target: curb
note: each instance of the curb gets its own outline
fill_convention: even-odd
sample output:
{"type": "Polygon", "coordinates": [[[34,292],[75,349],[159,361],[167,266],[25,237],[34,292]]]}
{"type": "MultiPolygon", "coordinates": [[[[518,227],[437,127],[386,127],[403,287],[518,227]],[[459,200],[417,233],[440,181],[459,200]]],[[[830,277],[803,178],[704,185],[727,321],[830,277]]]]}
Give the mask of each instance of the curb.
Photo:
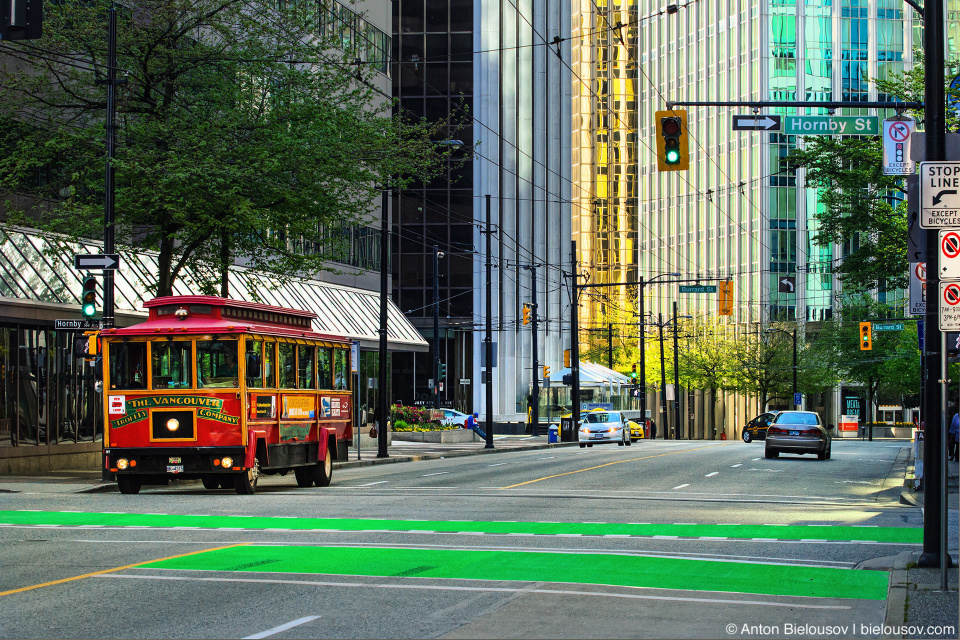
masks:
{"type": "MultiPolygon", "coordinates": [[[[342,462],[334,462],[333,469],[344,469],[386,464],[400,463],[488,454],[510,453],[517,451],[526,451],[575,446],[577,442],[566,442],[564,443],[546,443],[527,446],[498,449],[494,448],[488,449],[484,448],[480,449],[463,451],[435,452],[411,455],[400,455],[396,457],[362,459],[358,460],[346,460],[342,462]]],[[[119,490],[116,482],[108,482],[75,491],[74,493],[99,493],[118,492],[119,490]]],[[[192,483],[199,484],[200,480],[183,480],[184,484],[192,483]]]]}
{"type": "MultiPolygon", "coordinates": [[[[907,567],[910,562],[915,561],[920,552],[914,551],[905,551],[894,557],[893,567],[890,573],[888,592],[884,622],[884,626],[890,628],[903,628],[905,624],[907,589],[908,585],[908,577],[907,567]]],[[[880,637],[887,639],[903,638],[903,634],[884,634],[880,637]]]]}

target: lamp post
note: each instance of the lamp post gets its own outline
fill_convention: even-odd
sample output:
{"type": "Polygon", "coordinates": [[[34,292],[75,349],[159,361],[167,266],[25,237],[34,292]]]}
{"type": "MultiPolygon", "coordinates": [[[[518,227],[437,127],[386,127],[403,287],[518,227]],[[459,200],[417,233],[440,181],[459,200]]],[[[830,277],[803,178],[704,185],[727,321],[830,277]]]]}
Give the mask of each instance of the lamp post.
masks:
{"type": "Polygon", "coordinates": [[[765,332],[767,333],[780,332],[791,337],[793,344],[792,362],[793,376],[793,384],[792,389],[795,411],[798,405],[796,402],[797,386],[797,332],[795,327],[792,333],[785,330],[774,327],[770,327],[765,332]]]}
{"type": "Polygon", "coordinates": [[[639,292],[639,310],[640,324],[639,328],[640,340],[640,363],[641,367],[640,376],[640,384],[642,388],[640,397],[641,401],[641,418],[645,423],[646,419],[646,389],[645,366],[645,320],[644,287],[655,282],[658,278],[665,277],[679,277],[681,273],[676,272],[672,273],[660,274],[646,281],[641,275],[638,282],[639,292]]]}

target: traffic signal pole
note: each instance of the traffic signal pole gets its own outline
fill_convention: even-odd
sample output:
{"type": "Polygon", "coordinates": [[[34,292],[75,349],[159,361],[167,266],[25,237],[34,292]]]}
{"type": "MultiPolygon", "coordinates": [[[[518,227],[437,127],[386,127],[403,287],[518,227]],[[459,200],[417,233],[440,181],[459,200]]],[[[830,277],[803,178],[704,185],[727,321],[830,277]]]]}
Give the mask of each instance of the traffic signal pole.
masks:
{"type": "MultiPolygon", "coordinates": [[[[116,114],[115,95],[118,82],[116,78],[116,7],[112,7],[109,11],[108,42],[106,127],[105,188],[104,219],[104,254],[113,254],[115,250],[115,218],[114,214],[115,198],[114,169],[112,165],[115,152],[116,130],[115,118],[116,114]]],[[[103,328],[110,328],[115,325],[114,282],[115,269],[104,269],[103,274],[103,307],[102,324],[103,328]]]]}

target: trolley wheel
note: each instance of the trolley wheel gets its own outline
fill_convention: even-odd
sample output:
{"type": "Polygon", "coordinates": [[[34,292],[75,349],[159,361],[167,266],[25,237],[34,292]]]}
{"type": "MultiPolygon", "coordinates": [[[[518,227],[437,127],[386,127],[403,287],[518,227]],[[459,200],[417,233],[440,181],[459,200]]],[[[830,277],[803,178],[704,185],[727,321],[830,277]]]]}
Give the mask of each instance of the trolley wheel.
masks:
{"type": "Polygon", "coordinates": [[[216,476],[203,476],[201,480],[203,487],[208,490],[215,490],[221,487],[221,480],[216,476]]]}
{"type": "Polygon", "coordinates": [[[117,478],[118,487],[121,494],[138,494],[142,486],[142,482],[140,478],[134,476],[124,475],[119,475],[117,478]]]}
{"type": "Polygon", "coordinates": [[[296,467],[294,471],[298,487],[306,488],[313,486],[314,481],[313,478],[313,469],[309,467],[296,467]]]}
{"type": "Polygon", "coordinates": [[[258,460],[255,459],[254,466],[244,471],[234,474],[234,487],[237,493],[241,495],[251,495],[255,493],[257,483],[260,473],[258,460]]]}
{"type": "Polygon", "coordinates": [[[319,462],[310,469],[314,484],[318,487],[324,487],[329,486],[332,476],[332,460],[330,448],[327,447],[325,457],[323,461],[319,462]]]}

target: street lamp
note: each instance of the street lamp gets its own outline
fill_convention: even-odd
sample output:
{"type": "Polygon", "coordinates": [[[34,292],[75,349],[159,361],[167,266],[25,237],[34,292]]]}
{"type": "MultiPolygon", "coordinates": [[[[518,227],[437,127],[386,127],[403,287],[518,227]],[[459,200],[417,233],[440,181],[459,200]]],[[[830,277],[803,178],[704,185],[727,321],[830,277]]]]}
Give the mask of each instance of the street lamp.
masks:
{"type": "Polygon", "coordinates": [[[780,332],[791,337],[793,342],[793,392],[794,408],[797,409],[798,403],[796,402],[797,388],[797,336],[796,327],[792,333],[780,328],[771,327],[765,330],[765,333],[780,332]]]}
{"type": "Polygon", "coordinates": [[[644,280],[642,276],[639,277],[639,309],[640,325],[639,329],[640,339],[640,362],[641,366],[640,377],[640,383],[642,387],[641,396],[641,420],[646,421],[646,389],[645,366],[645,330],[644,287],[654,282],[659,278],[664,277],[678,277],[681,275],[678,271],[673,273],[660,274],[648,280],[644,280]]]}

